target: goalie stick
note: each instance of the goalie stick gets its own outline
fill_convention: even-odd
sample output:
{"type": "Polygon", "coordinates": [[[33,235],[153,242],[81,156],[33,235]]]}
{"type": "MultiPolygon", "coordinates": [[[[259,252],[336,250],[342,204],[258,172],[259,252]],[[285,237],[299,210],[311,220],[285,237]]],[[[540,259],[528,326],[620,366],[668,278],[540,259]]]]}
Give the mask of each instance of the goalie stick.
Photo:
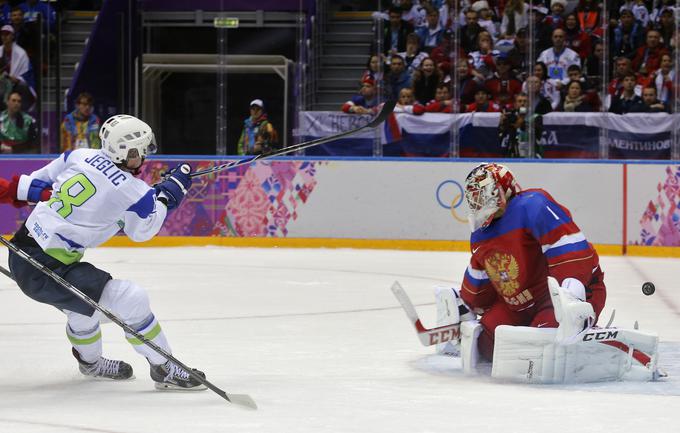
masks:
{"type": "Polygon", "coordinates": [[[355,129],[328,136],[286,147],[268,154],[260,154],[244,159],[197,171],[190,174],[191,177],[196,177],[248,164],[258,160],[265,159],[290,153],[334,141],[338,139],[353,135],[363,130],[376,127],[385,121],[393,111],[396,104],[396,100],[386,101],[378,115],[365,125],[355,129]]]}
{"type": "Polygon", "coordinates": [[[416,332],[421,343],[425,346],[429,346],[456,340],[460,340],[460,324],[456,324],[446,325],[429,329],[425,327],[422,323],[411,300],[399,283],[395,281],[391,288],[392,292],[400,303],[408,318],[415,328],[416,332]]]}
{"type": "MultiPolygon", "coordinates": [[[[49,277],[83,301],[95,309],[99,311],[110,320],[122,328],[156,352],[177,365],[189,373],[189,375],[226,400],[231,403],[249,409],[257,410],[257,406],[251,397],[245,394],[230,394],[217,387],[173,356],[132,328],[110,311],[83,293],[81,291],[35,259],[0,235],[0,242],[6,246],[12,251],[30,264],[49,277]]],[[[11,272],[0,266],[0,272],[13,279],[11,272]]]]}

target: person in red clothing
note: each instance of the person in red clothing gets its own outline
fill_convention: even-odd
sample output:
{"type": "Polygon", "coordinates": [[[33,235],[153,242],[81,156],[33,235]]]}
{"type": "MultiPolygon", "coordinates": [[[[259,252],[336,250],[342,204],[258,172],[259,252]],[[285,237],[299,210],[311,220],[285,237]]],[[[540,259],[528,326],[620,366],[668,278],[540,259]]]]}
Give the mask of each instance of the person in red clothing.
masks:
{"type": "Polygon", "coordinates": [[[496,58],[496,72],[492,78],[486,81],[484,86],[491,96],[493,100],[497,101],[500,107],[505,107],[512,104],[515,95],[522,91],[522,83],[511,75],[511,64],[510,59],[506,56],[502,55],[496,58]]]}
{"type": "Polygon", "coordinates": [[[405,113],[417,115],[421,115],[425,113],[425,108],[422,104],[418,103],[415,99],[413,90],[409,88],[405,88],[400,91],[398,102],[395,107],[394,110],[395,113],[405,113]]]}
{"type": "Polygon", "coordinates": [[[632,63],[633,70],[643,75],[649,75],[654,73],[660,66],[662,56],[669,53],[668,49],[663,46],[661,42],[661,35],[659,31],[652,29],[647,32],[646,37],[646,44],[636,50],[632,63]]]}
{"type": "MultiPolygon", "coordinates": [[[[19,176],[15,176],[10,180],[0,178],[0,204],[10,204],[17,208],[22,207],[28,204],[28,202],[17,200],[17,191],[19,180],[19,176]]],[[[34,197],[39,197],[40,201],[45,201],[50,199],[51,193],[51,188],[46,188],[41,191],[36,191],[37,195],[34,197]]]]}
{"type": "Polygon", "coordinates": [[[565,20],[565,27],[564,25],[566,46],[578,53],[582,61],[586,59],[591,54],[591,40],[589,36],[579,28],[579,23],[575,14],[568,14],[565,20]]]}
{"type": "Polygon", "coordinates": [[[452,113],[453,109],[453,102],[450,95],[449,83],[440,83],[437,87],[435,97],[436,98],[431,101],[425,106],[425,112],[431,112],[452,113]]]}
{"type": "Polygon", "coordinates": [[[494,101],[490,100],[488,90],[481,88],[476,91],[475,96],[475,102],[466,106],[465,108],[465,112],[500,112],[500,108],[498,104],[494,101]]]}
{"type": "Polygon", "coordinates": [[[470,242],[472,256],[464,275],[460,296],[467,308],[481,315],[482,330],[477,341],[479,352],[486,359],[493,359],[494,330],[500,325],[513,325],[537,327],[558,327],[548,287],[548,276],[555,278],[560,286],[576,299],[587,302],[592,306],[596,320],[605,305],[606,289],[597,253],[575,223],[569,210],[560,204],[547,192],[541,189],[522,189],[509,169],[503,165],[492,163],[483,163],[473,169],[465,179],[465,197],[471,212],[468,218],[472,232],[470,242]]]}

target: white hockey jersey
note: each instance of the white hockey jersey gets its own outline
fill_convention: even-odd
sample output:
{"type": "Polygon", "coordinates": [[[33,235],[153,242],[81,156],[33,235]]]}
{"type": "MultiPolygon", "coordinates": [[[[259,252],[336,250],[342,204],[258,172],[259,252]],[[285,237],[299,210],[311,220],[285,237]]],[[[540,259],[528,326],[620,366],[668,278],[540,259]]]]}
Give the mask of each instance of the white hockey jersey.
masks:
{"type": "Polygon", "coordinates": [[[100,149],[79,149],[66,153],[30,175],[21,175],[16,195],[21,200],[26,200],[31,183],[36,179],[52,184],[53,191],[50,201],[39,202],[25,223],[29,232],[45,252],[64,263],[69,264],[80,260],[86,248],[98,246],[109,239],[122,229],[131,240],[139,242],[151,239],[161,228],[167,213],[167,208],[163,205],[157,206],[155,190],[143,181],[120,169],[100,149]]]}
{"type": "Polygon", "coordinates": [[[565,84],[570,81],[567,72],[568,67],[572,65],[576,65],[580,67],[581,63],[579,55],[574,51],[569,48],[565,48],[560,54],[556,54],[553,48],[548,48],[541,53],[537,60],[539,62],[544,62],[548,69],[548,78],[559,81],[565,84]]]}

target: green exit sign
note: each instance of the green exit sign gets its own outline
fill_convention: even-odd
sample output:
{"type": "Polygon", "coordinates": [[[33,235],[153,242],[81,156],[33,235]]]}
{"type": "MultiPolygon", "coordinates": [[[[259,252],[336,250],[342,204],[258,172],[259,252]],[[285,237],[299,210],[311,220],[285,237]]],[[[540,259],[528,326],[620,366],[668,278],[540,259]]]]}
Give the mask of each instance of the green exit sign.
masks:
{"type": "Polygon", "coordinates": [[[213,23],[215,28],[238,28],[239,26],[239,18],[217,17],[215,18],[214,19],[214,23],[213,23]]]}

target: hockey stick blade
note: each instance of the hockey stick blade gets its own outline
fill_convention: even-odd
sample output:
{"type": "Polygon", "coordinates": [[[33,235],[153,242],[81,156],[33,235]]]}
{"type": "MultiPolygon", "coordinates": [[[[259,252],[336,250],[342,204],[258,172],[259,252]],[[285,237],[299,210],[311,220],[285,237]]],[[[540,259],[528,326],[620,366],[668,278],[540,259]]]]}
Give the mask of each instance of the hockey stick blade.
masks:
{"type": "Polygon", "coordinates": [[[429,346],[456,340],[460,340],[460,324],[454,324],[428,329],[422,323],[411,300],[399,283],[395,281],[391,288],[392,292],[400,303],[406,314],[409,320],[415,328],[418,337],[421,343],[425,346],[429,346]]]}
{"type": "MultiPolygon", "coordinates": [[[[32,257],[24,251],[1,236],[0,237],[0,243],[4,244],[9,249],[31,265],[94,309],[100,312],[111,321],[133,336],[155,352],[164,357],[187,372],[190,376],[227,401],[240,407],[251,409],[258,409],[255,403],[248,395],[234,394],[229,394],[213,384],[204,377],[186,365],[174,356],[147,338],[131,327],[110,311],[92,299],[52,270],[32,257]]],[[[10,272],[1,272],[13,279],[10,272]]]]}
{"type": "Polygon", "coordinates": [[[252,157],[234,161],[210,168],[197,171],[190,174],[191,178],[249,164],[256,161],[270,158],[291,153],[308,148],[324,144],[355,134],[366,129],[375,128],[385,121],[393,111],[397,101],[395,100],[385,101],[380,112],[370,121],[365,125],[352,130],[343,132],[333,135],[289,146],[271,153],[254,155],[252,157]]]}

